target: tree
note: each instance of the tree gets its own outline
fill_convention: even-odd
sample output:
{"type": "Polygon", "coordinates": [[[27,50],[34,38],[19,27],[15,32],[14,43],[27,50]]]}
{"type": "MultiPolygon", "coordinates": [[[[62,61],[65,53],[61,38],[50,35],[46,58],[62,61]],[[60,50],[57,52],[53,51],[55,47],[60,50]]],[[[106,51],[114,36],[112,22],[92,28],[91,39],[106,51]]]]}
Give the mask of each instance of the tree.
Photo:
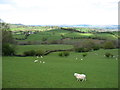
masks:
{"type": "Polygon", "coordinates": [[[14,44],[12,43],[16,43],[15,42],[12,36],[12,32],[10,30],[9,24],[8,24],[4,22],[0,19],[0,31],[2,31],[2,44],[9,43],[14,44]]]}
{"type": "Polygon", "coordinates": [[[103,46],[104,49],[114,49],[115,48],[115,44],[111,41],[106,41],[103,46]]]}
{"type": "Polygon", "coordinates": [[[2,32],[2,41],[1,39],[2,43],[2,55],[6,55],[9,56],[10,54],[10,56],[15,54],[15,48],[13,44],[15,43],[13,37],[12,36],[12,32],[10,30],[9,24],[8,24],[4,22],[0,19],[0,32],[2,32]]]}

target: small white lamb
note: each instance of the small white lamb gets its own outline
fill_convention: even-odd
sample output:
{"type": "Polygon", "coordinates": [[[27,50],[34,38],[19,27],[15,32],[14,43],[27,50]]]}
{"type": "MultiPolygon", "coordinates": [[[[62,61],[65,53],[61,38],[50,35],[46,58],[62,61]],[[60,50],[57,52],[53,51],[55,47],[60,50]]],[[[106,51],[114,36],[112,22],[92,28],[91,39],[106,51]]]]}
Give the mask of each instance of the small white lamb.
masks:
{"type": "Polygon", "coordinates": [[[86,76],[87,75],[83,74],[74,73],[75,78],[76,76],[77,81],[81,80],[83,81],[81,82],[86,81],[86,76]]]}
{"type": "Polygon", "coordinates": [[[34,61],[35,63],[39,61],[37,60],[34,61]]]}
{"type": "Polygon", "coordinates": [[[45,61],[42,62],[45,63],[45,61]]]}
{"type": "Polygon", "coordinates": [[[40,57],[43,58],[43,56],[40,57]]]}

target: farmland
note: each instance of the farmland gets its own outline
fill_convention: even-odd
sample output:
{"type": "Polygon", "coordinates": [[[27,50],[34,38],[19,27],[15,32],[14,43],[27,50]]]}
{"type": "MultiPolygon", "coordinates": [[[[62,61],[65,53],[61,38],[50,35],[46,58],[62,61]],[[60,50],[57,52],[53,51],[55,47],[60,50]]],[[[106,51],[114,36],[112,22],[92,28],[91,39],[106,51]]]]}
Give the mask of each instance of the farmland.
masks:
{"type": "Polygon", "coordinates": [[[118,54],[118,50],[114,49],[115,50],[101,50],[93,52],[90,52],[87,57],[83,58],[82,56],[81,53],[77,53],[73,52],[70,53],[70,56],[66,57],[59,57],[57,53],[51,53],[51,54],[44,57],[43,59],[39,58],[39,60],[42,60],[46,62],[45,64],[39,63],[34,63],[34,59],[35,61],[36,57],[3,57],[3,81],[3,87],[10,88],[33,88],[31,87],[38,88],[114,88],[118,87],[118,65],[118,61],[114,58],[110,59],[103,57],[104,53],[107,52],[113,52],[115,56],[118,54]],[[78,82],[73,75],[74,72],[83,73],[87,75],[87,81],[85,82],[78,82]],[[78,56],[78,60],[74,59],[78,56]],[[83,61],[79,60],[82,58],[84,59],[83,61]],[[95,53],[98,53],[98,55],[95,55],[95,53]]]}
{"type": "Polygon", "coordinates": [[[116,43],[119,37],[120,37],[117,31],[111,32],[101,32],[98,30],[87,28],[63,28],[55,26],[13,26],[15,25],[11,26],[12,35],[15,41],[15,54],[12,56],[3,56],[3,88],[117,88],[118,86],[118,53],[119,47],[116,43]],[[76,78],[72,75],[76,72],[85,74],[87,77],[87,81],[82,82],[80,81],[76,81],[76,78]],[[49,54],[41,54],[41,52],[43,51],[48,52],[46,51],[51,51],[54,50],[66,50],[68,54],[68,56],[60,56],[60,53],[62,53],[65,51],[60,51],[50,52],[49,54]],[[115,57],[105,57],[105,53],[109,53],[113,55],[115,57]],[[29,54],[25,54],[25,52],[32,52],[32,54],[28,55],[29,54]],[[35,56],[40,56],[42,55],[44,57],[42,58],[38,58],[35,56]],[[40,54],[38,55],[36,54],[37,50],[39,50],[40,54]],[[86,57],[82,57],[85,52],[87,55],[86,57]],[[37,58],[38,62],[36,63],[34,62],[37,58]],[[46,63],[40,63],[40,61],[44,62],[46,63]],[[81,51],[81,48],[85,50],[81,51]]]}

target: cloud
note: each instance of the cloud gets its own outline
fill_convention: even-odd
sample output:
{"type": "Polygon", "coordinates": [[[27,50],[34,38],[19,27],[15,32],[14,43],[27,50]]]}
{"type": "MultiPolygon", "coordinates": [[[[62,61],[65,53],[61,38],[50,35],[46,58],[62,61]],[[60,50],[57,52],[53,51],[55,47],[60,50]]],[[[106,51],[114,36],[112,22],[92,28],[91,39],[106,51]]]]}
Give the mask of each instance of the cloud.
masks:
{"type": "Polygon", "coordinates": [[[12,10],[16,10],[15,9],[12,5],[8,4],[0,4],[0,11],[12,10]]]}
{"type": "Polygon", "coordinates": [[[0,15],[0,17],[4,19],[7,22],[14,23],[33,24],[117,24],[118,16],[118,12],[117,5],[118,0],[80,0],[8,0],[10,1],[3,4],[2,2],[0,5],[0,12],[2,12],[0,15]]]}

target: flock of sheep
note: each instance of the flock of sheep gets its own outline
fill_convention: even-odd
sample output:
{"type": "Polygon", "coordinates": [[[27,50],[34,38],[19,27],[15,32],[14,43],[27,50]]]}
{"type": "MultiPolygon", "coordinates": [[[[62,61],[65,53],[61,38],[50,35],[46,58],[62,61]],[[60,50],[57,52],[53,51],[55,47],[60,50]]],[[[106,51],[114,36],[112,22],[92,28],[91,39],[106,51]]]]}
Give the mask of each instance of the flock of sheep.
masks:
{"type": "MultiPolygon", "coordinates": [[[[86,75],[84,74],[74,73],[75,78],[76,76],[77,81],[78,81],[82,80],[83,81],[81,82],[86,81],[86,75]]],[[[34,60],[35,63],[39,62],[40,63],[45,63],[45,61],[41,61],[40,59],[40,61],[38,60],[39,56],[38,55],[36,60],[34,60]]],[[[112,57],[116,58],[117,61],[119,59],[117,58],[118,56],[117,54],[117,57],[115,56],[112,57]]],[[[43,56],[40,56],[40,58],[43,58],[43,56]]],[[[78,60],[77,56],[75,59],[78,60]]],[[[82,58],[79,60],[84,60],[82,58]]],[[[96,52],[95,55],[98,55],[96,52]]],[[[105,55],[104,56],[105,58],[105,55]]]]}
{"type": "MultiPolygon", "coordinates": [[[[36,60],[34,60],[34,63],[40,62],[38,63],[45,63],[45,61],[41,61],[41,59],[39,62],[38,58],[40,57],[38,55],[36,60]]],[[[43,57],[44,56],[40,56],[42,59],[43,57]]]]}

